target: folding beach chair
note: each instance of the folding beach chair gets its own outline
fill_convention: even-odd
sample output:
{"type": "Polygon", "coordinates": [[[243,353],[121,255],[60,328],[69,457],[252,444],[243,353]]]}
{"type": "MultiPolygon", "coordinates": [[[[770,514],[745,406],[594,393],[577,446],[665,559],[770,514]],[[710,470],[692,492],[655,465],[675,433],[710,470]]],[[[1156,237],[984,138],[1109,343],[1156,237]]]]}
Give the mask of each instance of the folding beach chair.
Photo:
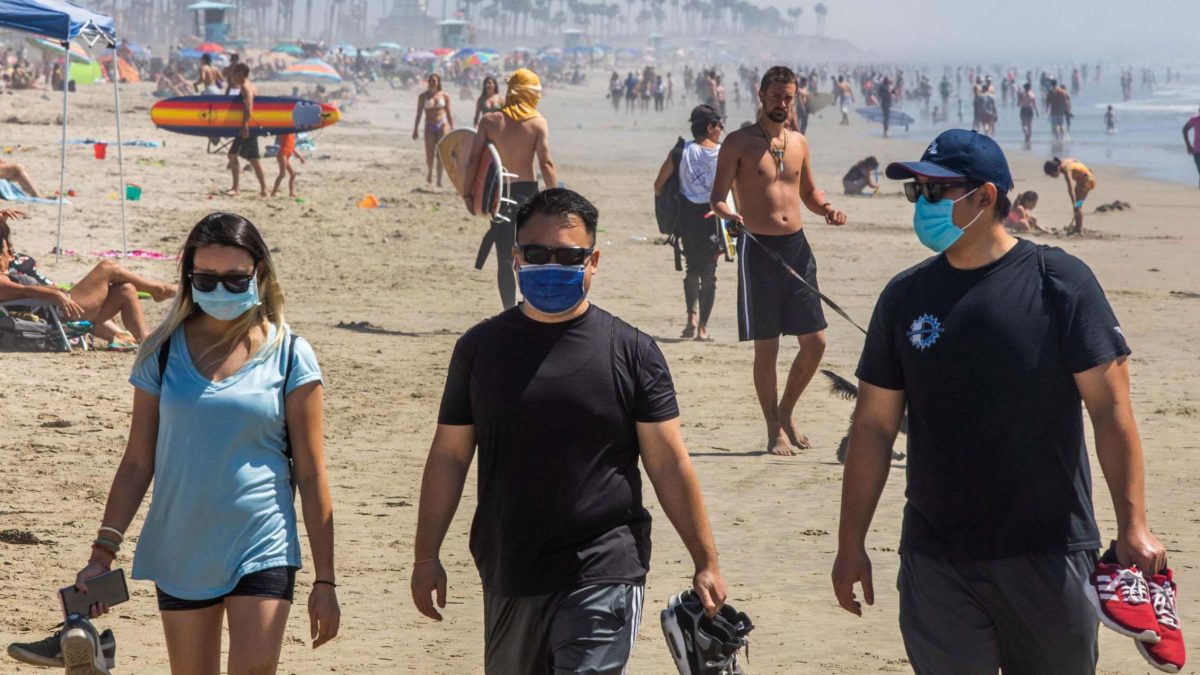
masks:
{"type": "MultiPolygon", "coordinates": [[[[19,299],[0,302],[0,349],[15,351],[37,351],[48,350],[55,346],[66,352],[73,351],[64,323],[61,319],[57,305],[53,301],[36,299],[19,299]],[[46,319],[45,323],[24,319],[13,315],[17,311],[34,313],[46,319]]],[[[83,350],[87,350],[86,342],[81,339],[79,344],[83,350]]]]}

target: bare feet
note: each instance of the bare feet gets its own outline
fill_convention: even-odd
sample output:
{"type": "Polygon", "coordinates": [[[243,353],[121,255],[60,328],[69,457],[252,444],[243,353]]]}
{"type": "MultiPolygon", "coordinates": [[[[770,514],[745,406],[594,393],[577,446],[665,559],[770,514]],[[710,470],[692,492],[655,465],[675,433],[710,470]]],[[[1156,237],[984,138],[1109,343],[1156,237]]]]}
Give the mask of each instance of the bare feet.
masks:
{"type": "Polygon", "coordinates": [[[778,456],[793,456],[797,455],[796,449],[790,444],[786,434],[781,432],[768,442],[767,453],[778,456]]]}
{"type": "Polygon", "coordinates": [[[791,444],[797,448],[802,449],[811,449],[812,445],[808,438],[798,430],[794,420],[789,420],[782,426],[782,430],[791,444]]]}
{"type": "Polygon", "coordinates": [[[148,291],[155,302],[161,302],[173,298],[177,295],[177,286],[173,284],[161,283],[148,291]]]}
{"type": "Polygon", "coordinates": [[[709,335],[706,327],[697,327],[695,334],[695,341],[708,342],[712,341],[712,339],[709,335]]]}

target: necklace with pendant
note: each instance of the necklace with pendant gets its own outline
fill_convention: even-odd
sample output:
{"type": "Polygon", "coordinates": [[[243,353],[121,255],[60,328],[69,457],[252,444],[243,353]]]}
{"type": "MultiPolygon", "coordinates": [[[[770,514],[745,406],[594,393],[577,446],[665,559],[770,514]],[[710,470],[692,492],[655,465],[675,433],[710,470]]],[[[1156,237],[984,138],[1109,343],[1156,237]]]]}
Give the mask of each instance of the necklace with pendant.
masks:
{"type": "Polygon", "coordinates": [[[784,157],[787,148],[788,136],[786,129],[784,130],[782,147],[776,148],[773,140],[767,133],[760,121],[758,124],[760,130],[768,142],[770,153],[776,162],[778,175],[782,175],[784,171],[784,157]]]}

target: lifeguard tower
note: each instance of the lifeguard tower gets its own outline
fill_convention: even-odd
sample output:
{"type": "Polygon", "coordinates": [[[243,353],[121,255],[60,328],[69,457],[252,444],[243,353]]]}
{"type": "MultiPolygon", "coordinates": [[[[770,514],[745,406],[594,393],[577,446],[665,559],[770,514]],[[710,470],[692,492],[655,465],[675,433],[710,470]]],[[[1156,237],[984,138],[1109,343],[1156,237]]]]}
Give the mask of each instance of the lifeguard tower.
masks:
{"type": "Polygon", "coordinates": [[[445,20],[438,23],[441,39],[441,45],[443,48],[460,49],[467,46],[467,34],[469,25],[467,21],[453,19],[451,20],[445,20]]]}
{"type": "Polygon", "coordinates": [[[228,41],[230,29],[230,25],[226,19],[226,11],[237,9],[236,5],[210,0],[202,0],[186,7],[189,11],[195,11],[196,21],[195,35],[202,37],[204,41],[222,44],[228,41]]]}
{"type": "Polygon", "coordinates": [[[585,34],[583,30],[574,28],[563,29],[563,49],[565,50],[587,46],[587,42],[585,34]]]}

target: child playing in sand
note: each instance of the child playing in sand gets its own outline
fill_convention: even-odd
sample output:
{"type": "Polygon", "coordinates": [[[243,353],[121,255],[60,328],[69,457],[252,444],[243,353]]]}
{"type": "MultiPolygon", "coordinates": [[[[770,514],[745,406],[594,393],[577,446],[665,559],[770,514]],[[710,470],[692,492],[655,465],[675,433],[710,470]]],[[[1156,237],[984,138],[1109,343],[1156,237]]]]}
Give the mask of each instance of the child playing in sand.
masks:
{"type": "Polygon", "coordinates": [[[1026,191],[1018,196],[1013,204],[1005,221],[1004,225],[1010,232],[1021,233],[1031,231],[1048,235],[1049,231],[1039,226],[1037,219],[1032,213],[1037,204],[1038,194],[1033,191],[1026,191]]]}
{"type": "Polygon", "coordinates": [[[296,150],[295,134],[280,134],[278,138],[279,149],[277,155],[277,159],[279,166],[279,174],[275,181],[271,194],[272,198],[276,195],[286,174],[288,179],[289,198],[295,198],[295,182],[297,174],[291,163],[291,158],[293,154],[301,163],[305,163],[305,158],[296,150]]]}

